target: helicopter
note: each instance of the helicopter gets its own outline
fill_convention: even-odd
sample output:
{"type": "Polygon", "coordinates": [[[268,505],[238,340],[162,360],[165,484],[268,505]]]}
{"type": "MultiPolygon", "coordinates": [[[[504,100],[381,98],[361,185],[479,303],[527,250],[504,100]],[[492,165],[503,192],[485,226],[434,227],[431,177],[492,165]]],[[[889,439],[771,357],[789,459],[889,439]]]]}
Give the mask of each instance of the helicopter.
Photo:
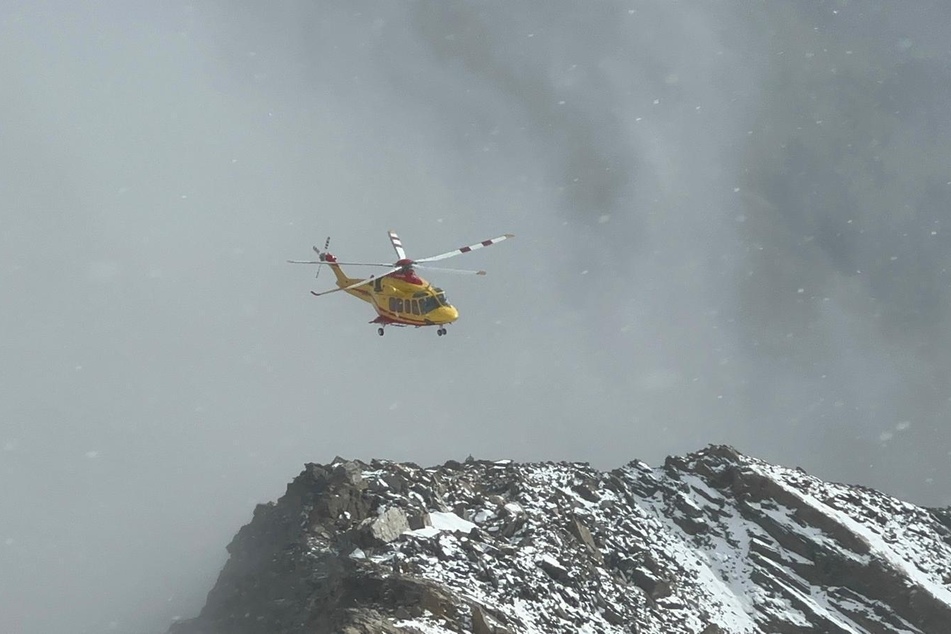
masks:
{"type": "Polygon", "coordinates": [[[442,289],[418,276],[417,269],[461,274],[486,275],[484,270],[449,269],[431,266],[427,263],[443,260],[489,246],[513,237],[512,233],[433,256],[417,259],[407,258],[402,242],[395,232],[389,230],[388,235],[398,259],[393,263],[379,263],[341,262],[328,251],[330,238],[326,239],[323,250],[313,247],[318,260],[286,260],[292,264],[318,265],[316,280],[323,265],[329,266],[336,278],[337,288],[322,292],[310,291],[313,295],[318,297],[341,291],[345,292],[371,304],[378,316],[369,323],[378,324],[377,335],[384,336],[386,326],[414,327],[437,326],[437,336],[447,335],[446,325],[458,319],[458,310],[449,303],[442,289]],[[340,266],[384,267],[388,269],[379,275],[364,279],[347,277],[340,266]]]}

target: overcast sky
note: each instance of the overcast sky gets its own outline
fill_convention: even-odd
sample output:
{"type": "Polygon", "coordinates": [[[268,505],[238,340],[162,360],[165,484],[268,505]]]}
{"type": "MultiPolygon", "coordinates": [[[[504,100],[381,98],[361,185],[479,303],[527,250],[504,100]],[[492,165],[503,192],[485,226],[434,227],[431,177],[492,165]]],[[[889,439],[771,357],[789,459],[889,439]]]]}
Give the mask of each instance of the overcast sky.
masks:
{"type": "Polygon", "coordinates": [[[431,464],[467,457],[586,461],[607,470],[638,458],[653,464],[716,442],[829,479],[872,486],[924,505],[951,505],[949,291],[944,230],[950,184],[935,180],[927,209],[889,179],[888,166],[927,143],[934,172],[951,175],[946,116],[951,100],[934,78],[949,77],[948,10],[937,2],[901,12],[871,3],[825,2],[813,9],[700,2],[393,3],[313,2],[0,2],[0,609],[0,631],[26,634],[163,633],[173,618],[195,616],[226,558],[225,546],[259,503],[275,499],[306,462],[375,457],[431,464]],[[307,291],[332,286],[331,275],[285,264],[332,236],[331,250],[344,260],[389,261],[388,229],[399,231],[410,257],[423,257],[512,231],[518,238],[445,264],[490,271],[484,279],[432,274],[462,315],[443,338],[430,329],[394,330],[379,338],[368,305],[341,294],[315,300],[307,291]],[[837,149],[871,144],[862,123],[814,113],[815,85],[839,68],[831,55],[864,56],[870,86],[897,82],[890,61],[927,64],[923,82],[856,94],[871,112],[902,113],[884,143],[885,173],[849,199],[839,196],[865,168],[836,185],[796,142],[785,89],[801,97],[804,135],[832,135],[837,149]],[[901,200],[874,215],[859,203],[886,196],[901,200]],[[761,156],[789,166],[764,176],[761,156]],[[829,41],[847,42],[850,51],[828,51],[829,41]]]}

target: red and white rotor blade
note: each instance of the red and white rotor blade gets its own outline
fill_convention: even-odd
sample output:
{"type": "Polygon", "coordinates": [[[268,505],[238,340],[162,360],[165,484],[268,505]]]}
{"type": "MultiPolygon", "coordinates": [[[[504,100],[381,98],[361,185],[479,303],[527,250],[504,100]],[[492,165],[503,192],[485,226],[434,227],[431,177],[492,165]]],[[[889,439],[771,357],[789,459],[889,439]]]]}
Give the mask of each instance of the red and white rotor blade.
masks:
{"type": "Polygon", "coordinates": [[[341,291],[345,291],[360,287],[374,282],[375,280],[395,272],[400,271],[402,267],[395,267],[392,268],[382,275],[378,277],[372,277],[345,287],[340,287],[319,293],[314,291],[310,292],[315,296],[322,296],[341,291]]]}
{"type": "Polygon", "coordinates": [[[388,231],[388,235],[396,253],[398,257],[398,260],[402,260],[406,259],[406,255],[401,240],[398,236],[393,230],[388,231]]]}
{"type": "Polygon", "coordinates": [[[419,263],[431,262],[445,259],[466,253],[492,245],[510,238],[514,238],[514,234],[505,234],[505,235],[461,248],[438,255],[420,259],[413,261],[419,263]]]}

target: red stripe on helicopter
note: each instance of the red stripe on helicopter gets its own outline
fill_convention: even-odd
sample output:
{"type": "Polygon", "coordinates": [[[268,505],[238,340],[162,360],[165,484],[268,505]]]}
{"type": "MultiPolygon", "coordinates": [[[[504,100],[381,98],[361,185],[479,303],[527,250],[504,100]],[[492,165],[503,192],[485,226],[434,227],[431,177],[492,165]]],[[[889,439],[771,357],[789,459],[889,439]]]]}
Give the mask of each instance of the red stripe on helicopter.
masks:
{"type": "Polygon", "coordinates": [[[376,323],[397,325],[404,326],[411,326],[420,327],[434,325],[432,322],[424,321],[414,321],[391,316],[380,313],[378,315],[374,320],[368,323],[376,323]]]}

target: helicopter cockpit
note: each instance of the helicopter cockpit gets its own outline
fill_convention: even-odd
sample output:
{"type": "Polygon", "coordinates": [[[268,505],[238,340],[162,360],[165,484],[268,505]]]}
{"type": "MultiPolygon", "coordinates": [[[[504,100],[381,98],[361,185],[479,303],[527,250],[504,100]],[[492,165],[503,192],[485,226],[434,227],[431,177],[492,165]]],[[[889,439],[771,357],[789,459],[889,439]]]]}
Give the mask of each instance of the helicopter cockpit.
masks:
{"type": "Polygon", "coordinates": [[[437,309],[441,306],[450,306],[442,289],[437,288],[433,288],[434,294],[428,294],[419,300],[421,313],[425,314],[437,309]]]}
{"type": "Polygon", "coordinates": [[[391,297],[389,300],[389,311],[397,313],[403,313],[417,315],[424,315],[441,307],[451,307],[447,299],[443,290],[434,287],[431,292],[420,291],[414,294],[412,299],[395,298],[391,297]]]}

